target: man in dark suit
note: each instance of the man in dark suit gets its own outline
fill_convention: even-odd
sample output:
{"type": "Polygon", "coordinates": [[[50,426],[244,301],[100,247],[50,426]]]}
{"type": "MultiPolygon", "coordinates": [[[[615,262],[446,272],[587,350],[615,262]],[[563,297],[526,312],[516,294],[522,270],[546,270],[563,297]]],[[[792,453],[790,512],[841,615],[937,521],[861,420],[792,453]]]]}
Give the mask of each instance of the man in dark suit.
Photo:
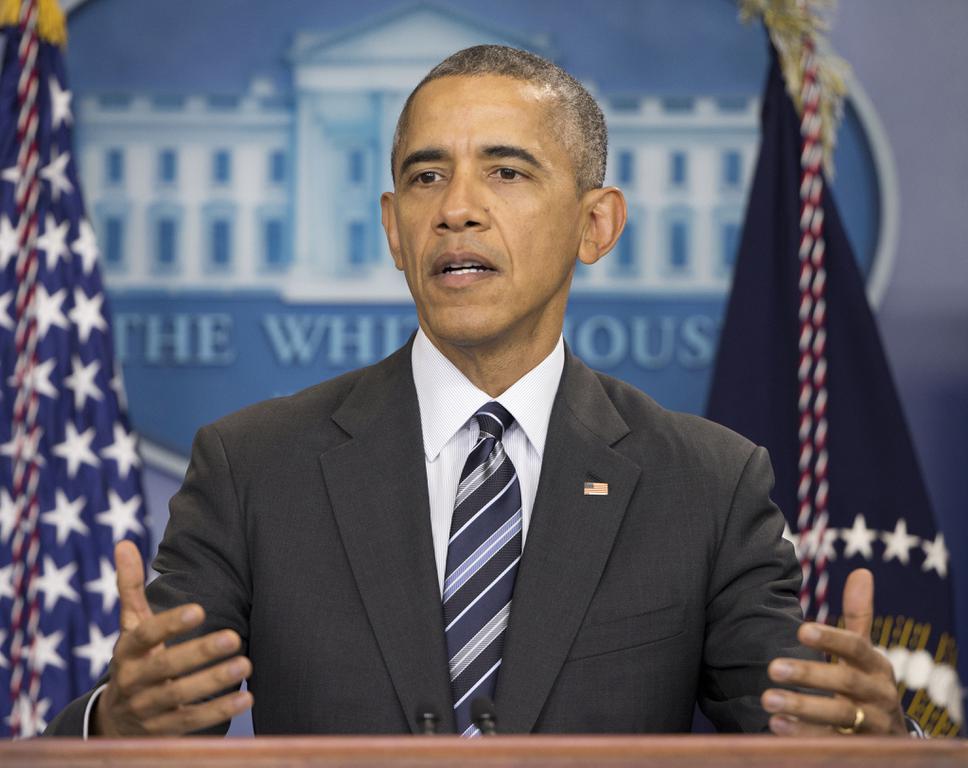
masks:
{"type": "Polygon", "coordinates": [[[562,322],[576,260],[592,265],[614,247],[626,220],[621,191],[604,187],[605,125],[595,101],[569,76],[540,57],[492,45],[457,53],[432,71],[410,97],[398,125],[392,161],[395,189],[380,200],[390,249],[414,296],[421,329],[406,347],[380,363],[294,395],[248,408],[200,431],[154,567],[162,575],[145,589],[137,550],[122,542],[116,551],[122,630],[106,685],[68,707],[49,732],[115,735],[184,733],[215,726],[253,705],[256,733],[417,732],[418,708],[434,710],[444,731],[475,734],[467,711],[470,698],[491,692],[502,732],[688,731],[696,701],[720,729],[788,733],[844,731],[905,732],[889,665],[867,641],[872,586],[867,573],[852,577],[845,596],[848,630],[800,624],[799,567],[769,494],[773,476],[764,450],[703,419],[667,412],[637,390],[586,368],[562,345],[562,322]],[[462,540],[510,498],[509,517],[458,556],[462,540]],[[769,688],[771,681],[816,688],[820,695],[769,688]],[[806,646],[841,657],[839,664],[823,664],[806,646]],[[248,677],[249,692],[226,692],[248,677]],[[494,577],[474,580],[491,563],[494,577]]]}

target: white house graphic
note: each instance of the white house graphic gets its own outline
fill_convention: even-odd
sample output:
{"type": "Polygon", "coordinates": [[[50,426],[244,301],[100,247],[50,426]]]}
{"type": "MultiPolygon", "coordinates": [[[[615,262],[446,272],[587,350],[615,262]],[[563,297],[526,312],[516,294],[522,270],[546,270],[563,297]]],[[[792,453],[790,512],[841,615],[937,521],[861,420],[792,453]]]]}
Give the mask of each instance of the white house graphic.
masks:
{"type": "MultiPolygon", "coordinates": [[[[394,125],[407,94],[433,65],[455,50],[481,43],[499,43],[548,53],[546,42],[490,29],[479,21],[429,5],[412,6],[337,35],[297,34],[288,55],[293,85],[292,95],[280,95],[269,78],[255,78],[245,93],[178,96],[153,93],[102,93],[81,99],[77,151],[111,289],[264,291],[281,294],[287,301],[326,302],[404,301],[408,295],[403,278],[393,267],[379,222],[378,194],[392,186],[388,164],[394,125]]],[[[593,268],[578,270],[576,293],[719,295],[727,290],[749,180],[759,139],[757,98],[670,97],[630,94],[601,99],[610,130],[609,183],[623,187],[629,201],[629,225],[613,255],[593,268]]]]}

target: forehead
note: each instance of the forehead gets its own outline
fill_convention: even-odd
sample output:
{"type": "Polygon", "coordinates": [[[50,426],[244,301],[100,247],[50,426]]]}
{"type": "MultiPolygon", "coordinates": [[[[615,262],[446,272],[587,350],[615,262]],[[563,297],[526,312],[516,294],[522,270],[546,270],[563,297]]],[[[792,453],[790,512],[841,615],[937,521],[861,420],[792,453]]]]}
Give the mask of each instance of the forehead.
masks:
{"type": "Polygon", "coordinates": [[[429,82],[418,91],[411,105],[404,145],[411,149],[424,146],[455,146],[480,143],[526,143],[537,148],[554,151],[553,144],[560,144],[548,129],[554,113],[555,99],[549,90],[528,82],[502,76],[483,75],[479,76],[448,76],[429,82]]]}

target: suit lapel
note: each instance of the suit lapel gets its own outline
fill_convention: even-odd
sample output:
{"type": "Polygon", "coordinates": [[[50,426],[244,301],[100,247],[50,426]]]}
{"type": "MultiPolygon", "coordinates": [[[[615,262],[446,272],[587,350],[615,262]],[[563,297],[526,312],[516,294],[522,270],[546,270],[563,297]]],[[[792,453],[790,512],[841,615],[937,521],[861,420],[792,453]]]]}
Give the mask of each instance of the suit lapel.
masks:
{"type": "Polygon", "coordinates": [[[441,716],[441,728],[454,730],[441,605],[432,541],[426,473],[420,421],[410,362],[411,348],[408,344],[385,362],[366,371],[332,418],[351,436],[348,441],[322,454],[320,460],[337,525],[371,624],[401,704],[412,729],[416,730],[415,709],[427,703],[436,706],[441,716]]]}
{"type": "Polygon", "coordinates": [[[496,706],[501,732],[528,732],[534,727],[598,584],[641,470],[610,447],[630,431],[593,373],[569,352],[552,412],[536,498],[515,590],[496,696],[496,706]],[[608,483],[608,496],[584,496],[583,485],[586,480],[608,483]]]}

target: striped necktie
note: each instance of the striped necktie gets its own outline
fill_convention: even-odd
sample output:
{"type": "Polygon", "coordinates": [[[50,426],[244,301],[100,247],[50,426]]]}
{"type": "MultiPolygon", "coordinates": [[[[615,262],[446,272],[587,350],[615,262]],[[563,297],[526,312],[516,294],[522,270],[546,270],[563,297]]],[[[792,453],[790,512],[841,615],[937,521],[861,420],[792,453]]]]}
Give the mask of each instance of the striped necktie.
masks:
{"type": "Polygon", "coordinates": [[[481,733],[471,721],[471,702],[482,696],[493,698],[502,655],[504,635],[507,628],[516,573],[522,550],[522,519],[520,486],[515,469],[502,444],[503,434],[514,420],[509,412],[497,402],[490,402],[474,414],[480,430],[478,440],[467,458],[458,487],[448,546],[443,596],[444,620],[457,731],[466,737],[481,733]]]}

